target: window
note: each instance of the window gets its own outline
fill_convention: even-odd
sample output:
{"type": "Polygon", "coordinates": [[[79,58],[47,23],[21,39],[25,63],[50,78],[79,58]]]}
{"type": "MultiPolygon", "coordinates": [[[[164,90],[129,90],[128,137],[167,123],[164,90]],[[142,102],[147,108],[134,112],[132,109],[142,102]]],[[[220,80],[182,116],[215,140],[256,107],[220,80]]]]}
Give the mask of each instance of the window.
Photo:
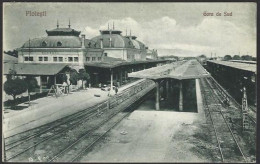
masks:
{"type": "Polygon", "coordinates": [[[43,61],[43,57],[39,57],[39,61],[43,61]]]}
{"type": "Polygon", "coordinates": [[[46,47],[47,45],[47,44],[44,40],[42,43],[42,47],[46,47]]]}
{"type": "Polygon", "coordinates": [[[29,57],[29,61],[33,61],[33,57],[29,57]]]}
{"type": "Polygon", "coordinates": [[[90,61],[90,57],[86,57],[86,61],[90,61]]]}
{"type": "Polygon", "coordinates": [[[57,62],[57,57],[53,57],[53,61],[56,62],[57,62]]]}
{"type": "Polygon", "coordinates": [[[78,57],[74,57],[74,62],[78,62],[78,57]]]}
{"type": "Polygon", "coordinates": [[[59,62],[63,62],[63,57],[59,57],[59,62]]]}
{"type": "Polygon", "coordinates": [[[92,57],[92,61],[95,61],[96,59],[96,57],[92,57]]]}
{"type": "Polygon", "coordinates": [[[104,56],[107,56],[107,53],[104,53],[104,56]]]}
{"type": "Polygon", "coordinates": [[[48,61],[48,57],[44,57],[44,61],[48,61]]]}
{"type": "Polygon", "coordinates": [[[68,57],[68,61],[71,62],[73,61],[73,58],[72,57],[68,57]]]}
{"type": "Polygon", "coordinates": [[[57,43],[57,47],[61,47],[62,45],[62,44],[59,40],[57,43]]]}
{"type": "Polygon", "coordinates": [[[101,61],[101,57],[98,57],[98,61],[101,61]]]}
{"type": "Polygon", "coordinates": [[[25,62],[26,61],[29,61],[29,57],[24,57],[25,62]]]}

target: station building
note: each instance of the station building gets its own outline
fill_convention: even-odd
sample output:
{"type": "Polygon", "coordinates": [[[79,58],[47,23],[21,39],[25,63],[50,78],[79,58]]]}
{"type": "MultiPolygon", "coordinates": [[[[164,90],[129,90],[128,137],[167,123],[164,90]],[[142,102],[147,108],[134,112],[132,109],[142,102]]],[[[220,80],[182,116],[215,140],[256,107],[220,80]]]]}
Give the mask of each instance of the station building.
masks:
{"type": "Polygon", "coordinates": [[[18,63],[28,63],[51,64],[66,64],[79,67],[84,68],[84,65],[88,60],[87,56],[95,56],[96,61],[101,61],[102,56],[104,51],[94,42],[92,40],[86,39],[84,35],[79,36],[81,32],[73,29],[69,27],[67,28],[59,28],[59,25],[57,25],[57,28],[50,31],[46,30],[47,36],[40,38],[35,38],[24,43],[22,47],[17,49],[18,51],[18,63]]]}
{"type": "Polygon", "coordinates": [[[18,75],[35,76],[41,87],[49,88],[51,85],[44,85],[49,83],[57,84],[61,83],[60,75],[65,74],[69,77],[70,71],[74,69],[77,71],[83,68],[89,73],[92,86],[98,85],[101,83],[108,83],[109,81],[120,86],[130,80],[127,76],[128,73],[133,72],[152,67],[166,63],[166,60],[158,60],[154,58],[146,61],[148,49],[142,42],[136,40],[137,36],[123,36],[121,31],[112,29],[102,30],[100,31],[100,35],[90,39],[86,39],[84,35],[80,35],[81,32],[73,29],[69,23],[68,28],[60,28],[58,23],[56,28],[52,30],[46,30],[47,36],[39,38],[30,39],[22,45],[24,46],[17,49],[18,53],[18,62],[14,64],[13,63],[9,63],[4,66],[4,74],[8,74],[10,69],[14,69],[18,75]],[[39,74],[40,70],[44,66],[44,70],[43,74],[39,74]],[[26,70],[31,70],[29,74],[26,70]]]}

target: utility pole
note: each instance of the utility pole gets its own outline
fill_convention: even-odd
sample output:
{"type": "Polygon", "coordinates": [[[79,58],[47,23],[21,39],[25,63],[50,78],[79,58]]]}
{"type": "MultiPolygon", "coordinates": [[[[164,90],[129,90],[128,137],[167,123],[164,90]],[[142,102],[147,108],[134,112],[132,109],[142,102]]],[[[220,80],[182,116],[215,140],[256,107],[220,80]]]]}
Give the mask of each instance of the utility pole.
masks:
{"type": "Polygon", "coordinates": [[[246,92],[246,88],[244,86],[243,91],[242,106],[242,123],[243,131],[249,130],[249,124],[248,111],[247,96],[246,92]]]}

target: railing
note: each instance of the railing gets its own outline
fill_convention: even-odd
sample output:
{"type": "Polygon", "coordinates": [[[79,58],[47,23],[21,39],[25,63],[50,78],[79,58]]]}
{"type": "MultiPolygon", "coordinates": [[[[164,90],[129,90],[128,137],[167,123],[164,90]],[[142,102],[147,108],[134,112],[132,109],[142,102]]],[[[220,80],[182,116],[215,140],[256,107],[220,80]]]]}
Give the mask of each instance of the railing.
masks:
{"type": "Polygon", "coordinates": [[[146,80],[144,81],[143,81],[123,90],[118,94],[115,95],[111,97],[107,100],[98,104],[93,107],[93,110],[95,110],[99,113],[106,110],[111,109],[128,99],[132,97],[139,92],[147,88],[153,84],[154,82],[151,80],[146,80]]]}
{"type": "Polygon", "coordinates": [[[108,101],[109,101],[109,107],[110,109],[114,107],[124,101],[128,99],[137,93],[145,89],[149,86],[154,83],[154,82],[150,80],[146,80],[141,82],[136,85],[134,85],[122,91],[118,94],[117,94],[112,97],[110,97],[108,101]]]}

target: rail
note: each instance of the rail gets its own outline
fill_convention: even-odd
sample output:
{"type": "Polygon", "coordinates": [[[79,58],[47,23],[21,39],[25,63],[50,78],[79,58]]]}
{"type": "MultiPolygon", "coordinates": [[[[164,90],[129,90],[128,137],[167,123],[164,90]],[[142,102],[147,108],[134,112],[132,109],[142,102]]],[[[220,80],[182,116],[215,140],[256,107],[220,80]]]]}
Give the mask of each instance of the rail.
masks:
{"type": "MultiPolygon", "coordinates": [[[[111,109],[118,105],[124,101],[130,98],[134,95],[142,90],[148,88],[149,86],[150,88],[153,83],[153,81],[149,80],[145,80],[138,83],[137,84],[123,90],[118,94],[111,97],[109,99],[89,108],[88,108],[83,111],[78,112],[74,114],[70,115],[72,117],[66,116],[70,119],[58,120],[52,123],[56,125],[51,125],[51,127],[46,126],[48,127],[45,129],[41,129],[38,133],[34,133],[25,137],[21,137],[21,138],[13,142],[10,142],[5,150],[6,151],[11,151],[16,147],[20,145],[25,144],[26,145],[28,141],[30,141],[34,138],[38,137],[42,134],[46,133],[58,127],[58,129],[60,128],[56,133],[44,139],[37,142],[35,142],[27,147],[23,148],[22,151],[15,152],[15,153],[10,156],[6,157],[6,161],[9,161],[21,155],[25,152],[38,145],[53,138],[61,132],[66,131],[75,127],[84,121],[84,120],[99,114],[104,111],[107,110],[111,109]],[[76,120],[76,122],[75,122],[68,127],[64,128],[62,128],[61,129],[62,125],[74,120],[76,120]],[[83,120],[80,118],[84,118],[83,120]]],[[[136,95],[134,100],[138,100],[139,98],[141,98],[136,95]]],[[[23,134],[21,133],[11,137],[16,137],[20,134],[23,134]]],[[[38,128],[33,128],[36,129],[38,128]]],[[[25,131],[28,132],[30,131],[25,131]]]]}

